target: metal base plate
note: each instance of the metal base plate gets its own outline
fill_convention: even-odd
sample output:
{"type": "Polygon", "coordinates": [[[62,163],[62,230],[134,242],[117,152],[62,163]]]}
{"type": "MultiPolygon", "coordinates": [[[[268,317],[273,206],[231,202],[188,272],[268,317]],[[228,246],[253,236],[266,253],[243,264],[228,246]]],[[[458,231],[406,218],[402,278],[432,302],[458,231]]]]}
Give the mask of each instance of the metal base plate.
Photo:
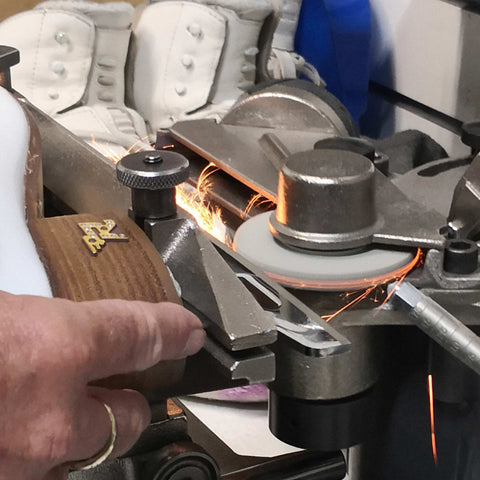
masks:
{"type": "Polygon", "coordinates": [[[275,241],[268,228],[268,220],[271,213],[267,212],[256,216],[241,225],[237,231],[234,240],[234,250],[251,262],[264,270],[267,275],[282,285],[293,288],[312,290],[346,291],[366,288],[373,285],[384,283],[393,278],[413,260],[415,254],[410,251],[380,249],[374,248],[347,255],[321,255],[316,252],[303,251],[290,249],[275,241]]]}

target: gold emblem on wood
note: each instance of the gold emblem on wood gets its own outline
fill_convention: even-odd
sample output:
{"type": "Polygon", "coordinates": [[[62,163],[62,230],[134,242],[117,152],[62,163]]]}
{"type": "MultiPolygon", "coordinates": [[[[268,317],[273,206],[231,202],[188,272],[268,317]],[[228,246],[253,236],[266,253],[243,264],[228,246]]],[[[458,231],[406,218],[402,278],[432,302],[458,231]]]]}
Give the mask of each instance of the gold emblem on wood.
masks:
{"type": "Polygon", "coordinates": [[[112,230],[116,227],[116,223],[110,219],[105,219],[102,224],[98,222],[86,223],[78,223],[78,225],[85,235],[82,238],[84,243],[93,255],[97,255],[105,245],[107,241],[127,241],[129,240],[127,235],[120,233],[112,233],[112,230]]]}

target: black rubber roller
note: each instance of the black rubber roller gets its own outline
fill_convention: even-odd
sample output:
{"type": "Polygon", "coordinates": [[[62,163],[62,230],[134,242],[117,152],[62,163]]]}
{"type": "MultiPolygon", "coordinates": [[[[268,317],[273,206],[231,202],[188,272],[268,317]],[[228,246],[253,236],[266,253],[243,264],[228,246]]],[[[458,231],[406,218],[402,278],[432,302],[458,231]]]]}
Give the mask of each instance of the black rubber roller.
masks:
{"type": "Polygon", "coordinates": [[[215,462],[200,446],[188,441],[171,443],[154,454],[147,464],[146,464],[141,477],[144,480],[218,480],[220,476],[218,467],[215,462]]]}
{"type": "Polygon", "coordinates": [[[375,411],[377,400],[377,392],[374,387],[365,392],[348,398],[330,401],[312,401],[295,398],[287,397],[270,390],[269,407],[269,419],[270,429],[277,438],[288,444],[301,448],[323,451],[332,451],[349,447],[361,443],[372,433],[374,426],[375,411]]]}

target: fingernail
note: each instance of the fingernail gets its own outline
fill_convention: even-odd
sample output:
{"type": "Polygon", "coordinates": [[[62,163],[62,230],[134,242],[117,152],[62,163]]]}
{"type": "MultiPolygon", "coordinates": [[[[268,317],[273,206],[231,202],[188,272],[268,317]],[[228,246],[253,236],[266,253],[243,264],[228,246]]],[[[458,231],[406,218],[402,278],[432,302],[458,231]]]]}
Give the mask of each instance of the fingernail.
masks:
{"type": "Polygon", "coordinates": [[[188,356],[192,355],[196,353],[203,347],[205,338],[205,331],[202,329],[195,329],[191,331],[189,336],[185,347],[183,352],[184,356],[188,356]]]}

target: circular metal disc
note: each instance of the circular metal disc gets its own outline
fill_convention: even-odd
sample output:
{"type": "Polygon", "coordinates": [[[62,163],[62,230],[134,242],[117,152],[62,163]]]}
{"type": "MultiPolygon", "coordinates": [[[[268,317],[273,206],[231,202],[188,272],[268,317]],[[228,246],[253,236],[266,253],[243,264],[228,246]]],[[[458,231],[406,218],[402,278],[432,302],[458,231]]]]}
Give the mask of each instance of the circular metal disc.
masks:
{"type": "Polygon", "coordinates": [[[350,115],[341,102],[324,88],[316,86],[309,82],[301,80],[290,80],[274,83],[242,97],[236,103],[223,118],[221,123],[231,125],[239,125],[293,129],[298,130],[304,128],[326,129],[332,131],[332,135],[349,136],[357,136],[356,127],[350,115]]]}
{"type": "Polygon", "coordinates": [[[240,226],[235,235],[234,242],[234,250],[259,267],[271,278],[283,285],[293,288],[320,290],[346,291],[366,288],[370,286],[383,283],[396,277],[414,260],[413,252],[382,249],[370,249],[356,253],[341,256],[335,255],[321,255],[317,252],[312,252],[289,249],[275,241],[268,227],[268,220],[271,212],[255,216],[240,226]]]}

